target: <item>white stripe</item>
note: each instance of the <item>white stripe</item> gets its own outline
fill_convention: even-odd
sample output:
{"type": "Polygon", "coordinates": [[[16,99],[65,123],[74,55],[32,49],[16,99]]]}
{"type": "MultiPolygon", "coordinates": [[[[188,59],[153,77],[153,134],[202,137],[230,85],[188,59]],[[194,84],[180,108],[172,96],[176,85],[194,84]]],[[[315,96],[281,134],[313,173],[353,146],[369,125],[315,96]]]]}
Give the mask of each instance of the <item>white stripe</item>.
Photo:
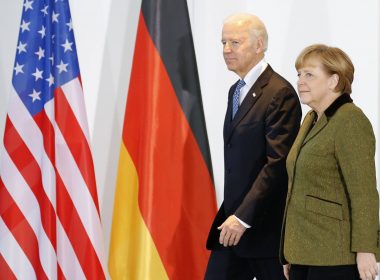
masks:
{"type": "MultiPolygon", "coordinates": [[[[33,156],[42,171],[42,181],[44,190],[55,211],[56,207],[55,170],[44,149],[43,142],[43,136],[41,131],[33,119],[18,95],[12,86],[10,102],[9,106],[8,115],[13,124],[33,156]]],[[[45,110],[48,115],[54,115],[54,105],[52,100],[48,103],[46,103],[47,110],[45,110]]]]}
{"type": "Polygon", "coordinates": [[[70,151],[67,146],[62,134],[58,127],[56,127],[55,136],[56,134],[56,164],[57,170],[60,175],[65,186],[71,198],[86,231],[102,266],[104,272],[103,257],[102,228],[101,229],[100,219],[95,204],[84,180],[70,151]]]}
{"type": "Polygon", "coordinates": [[[63,92],[70,106],[73,111],[76,118],[81,128],[81,129],[85,136],[88,144],[90,143],[89,130],[86,113],[83,92],[81,85],[78,78],[76,78],[61,86],[63,92]]]}
{"type": "Polygon", "coordinates": [[[62,225],[61,224],[59,219],[57,219],[57,254],[58,262],[64,275],[66,279],[75,279],[77,280],[86,279],[84,273],[75,253],[62,225]]]}
{"type": "Polygon", "coordinates": [[[41,264],[46,274],[51,278],[56,279],[56,260],[55,251],[43,228],[40,214],[41,212],[38,202],[33,193],[16,167],[9,156],[8,152],[4,149],[0,167],[1,173],[1,177],[5,186],[15,202],[33,230],[38,240],[39,246],[39,255],[41,264]]]}
{"type": "Polygon", "coordinates": [[[3,257],[17,279],[21,279],[32,280],[36,279],[36,275],[33,267],[24,253],[22,249],[14,238],[5,224],[2,218],[0,218],[0,253],[3,257]]]}

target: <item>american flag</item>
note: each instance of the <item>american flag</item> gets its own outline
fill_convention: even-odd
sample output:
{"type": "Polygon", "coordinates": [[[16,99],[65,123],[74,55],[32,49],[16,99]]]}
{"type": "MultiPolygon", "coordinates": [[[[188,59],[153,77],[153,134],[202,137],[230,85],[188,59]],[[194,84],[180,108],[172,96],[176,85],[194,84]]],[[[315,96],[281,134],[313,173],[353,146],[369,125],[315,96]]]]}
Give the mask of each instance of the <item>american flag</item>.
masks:
{"type": "Polygon", "coordinates": [[[89,144],[90,140],[71,17],[68,0],[24,0],[23,9],[12,79],[12,87],[4,135],[4,147],[1,153],[0,166],[0,279],[105,279],[103,260],[103,244],[98,201],[91,150],[89,144]]]}

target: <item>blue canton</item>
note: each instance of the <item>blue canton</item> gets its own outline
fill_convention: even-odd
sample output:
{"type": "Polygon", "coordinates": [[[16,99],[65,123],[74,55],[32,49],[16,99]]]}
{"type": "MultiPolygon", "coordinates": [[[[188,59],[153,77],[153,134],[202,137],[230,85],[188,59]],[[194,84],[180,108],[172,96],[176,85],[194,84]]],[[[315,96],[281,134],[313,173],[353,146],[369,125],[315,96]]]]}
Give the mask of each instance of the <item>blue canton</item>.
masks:
{"type": "Polygon", "coordinates": [[[24,0],[23,9],[18,41],[12,82],[16,91],[31,114],[33,116],[43,110],[44,104],[54,97],[54,90],[58,87],[79,76],[79,67],[68,0],[34,0],[36,1],[24,0]]]}

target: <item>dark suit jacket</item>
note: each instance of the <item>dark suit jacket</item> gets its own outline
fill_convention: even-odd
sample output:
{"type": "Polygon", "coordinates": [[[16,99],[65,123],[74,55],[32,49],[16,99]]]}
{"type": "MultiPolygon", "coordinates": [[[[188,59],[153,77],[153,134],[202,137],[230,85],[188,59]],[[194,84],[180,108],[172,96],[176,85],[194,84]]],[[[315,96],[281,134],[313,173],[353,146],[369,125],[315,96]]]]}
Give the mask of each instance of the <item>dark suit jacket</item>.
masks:
{"type": "Polygon", "coordinates": [[[281,225],[287,190],[287,178],[285,162],[288,152],[298,132],[302,113],[297,95],[291,84],[278,74],[268,65],[246,96],[233,120],[231,120],[232,96],[237,84],[236,82],[230,89],[224,127],[224,147],[225,169],[224,201],[220,208],[212,225],[207,242],[207,249],[220,249],[218,228],[228,216],[233,214],[253,227],[246,230],[239,243],[234,249],[239,256],[250,257],[277,257],[278,255],[281,225]]]}

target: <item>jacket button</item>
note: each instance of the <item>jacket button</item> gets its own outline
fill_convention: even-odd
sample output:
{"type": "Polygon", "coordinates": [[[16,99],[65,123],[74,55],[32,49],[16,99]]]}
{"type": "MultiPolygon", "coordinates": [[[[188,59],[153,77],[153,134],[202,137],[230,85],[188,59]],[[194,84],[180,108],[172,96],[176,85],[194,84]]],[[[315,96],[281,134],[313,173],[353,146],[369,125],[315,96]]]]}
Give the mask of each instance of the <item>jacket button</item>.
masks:
{"type": "Polygon", "coordinates": [[[227,145],[227,148],[231,148],[231,144],[229,142],[227,145]]]}
{"type": "Polygon", "coordinates": [[[227,168],[226,171],[227,174],[230,174],[231,172],[230,168],[227,168]]]}

